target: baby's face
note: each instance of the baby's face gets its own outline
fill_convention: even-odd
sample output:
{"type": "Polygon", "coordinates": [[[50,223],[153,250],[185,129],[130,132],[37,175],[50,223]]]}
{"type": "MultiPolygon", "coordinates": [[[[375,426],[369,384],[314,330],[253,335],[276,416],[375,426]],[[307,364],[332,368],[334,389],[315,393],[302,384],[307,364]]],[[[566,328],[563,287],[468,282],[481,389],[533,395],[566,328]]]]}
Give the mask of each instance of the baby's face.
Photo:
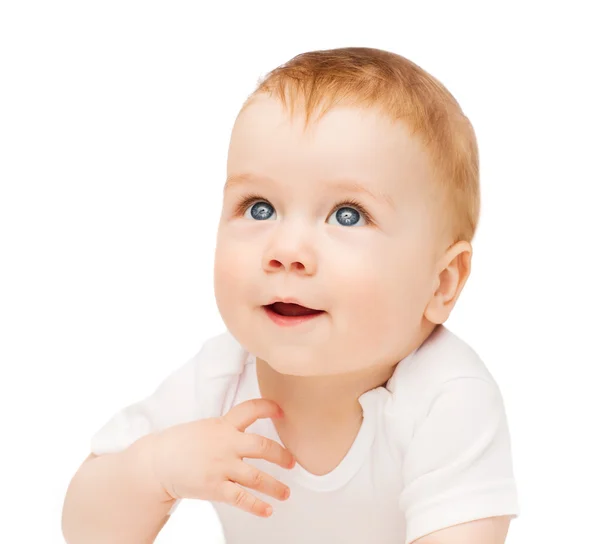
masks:
{"type": "Polygon", "coordinates": [[[379,365],[392,366],[403,356],[428,324],[422,317],[435,284],[435,258],[440,245],[435,227],[435,204],[426,154],[401,123],[393,123],[373,109],[336,108],[304,133],[302,112],[291,122],[278,100],[261,95],[241,114],[232,131],[226,174],[234,180],[225,189],[215,260],[215,290],[218,307],[227,328],[244,347],[283,374],[306,375],[340,374],[379,365]],[[294,298],[307,307],[324,310],[320,315],[296,326],[280,326],[269,317],[264,307],[276,298],[294,298]]]}

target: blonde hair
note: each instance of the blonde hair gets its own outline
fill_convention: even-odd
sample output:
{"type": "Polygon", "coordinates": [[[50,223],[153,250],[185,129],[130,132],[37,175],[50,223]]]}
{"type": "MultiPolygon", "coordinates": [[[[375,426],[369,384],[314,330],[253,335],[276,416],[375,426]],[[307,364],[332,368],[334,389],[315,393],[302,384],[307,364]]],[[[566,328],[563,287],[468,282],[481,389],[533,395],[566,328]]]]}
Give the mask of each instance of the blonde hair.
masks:
{"type": "Polygon", "coordinates": [[[441,211],[440,224],[447,236],[449,228],[453,243],[461,240],[472,241],[478,224],[480,208],[479,167],[478,147],[473,127],[454,97],[439,81],[413,62],[400,55],[379,49],[358,47],[350,47],[308,52],[298,55],[270,72],[259,81],[257,87],[244,103],[240,113],[250,104],[255,96],[262,93],[276,96],[293,116],[296,104],[305,109],[305,128],[321,106],[317,121],[336,105],[377,107],[394,121],[399,120],[405,123],[412,135],[420,138],[430,157],[434,181],[441,190],[441,211]]]}

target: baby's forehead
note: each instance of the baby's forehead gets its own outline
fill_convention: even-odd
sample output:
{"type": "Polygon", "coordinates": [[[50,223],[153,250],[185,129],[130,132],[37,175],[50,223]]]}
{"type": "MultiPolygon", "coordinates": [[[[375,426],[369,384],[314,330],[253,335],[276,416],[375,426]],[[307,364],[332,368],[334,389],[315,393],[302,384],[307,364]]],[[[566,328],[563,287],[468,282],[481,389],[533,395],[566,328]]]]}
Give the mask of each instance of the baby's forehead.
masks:
{"type": "Polygon", "coordinates": [[[337,106],[323,115],[307,121],[303,118],[302,110],[295,112],[293,116],[275,100],[252,104],[238,117],[232,131],[229,152],[229,160],[246,159],[250,156],[254,160],[273,162],[279,157],[300,163],[307,162],[315,163],[316,167],[327,167],[327,163],[337,163],[342,170],[346,163],[351,170],[356,165],[363,167],[367,163],[373,165],[378,161],[393,161],[407,170],[411,165],[405,163],[417,160],[429,161],[428,154],[422,142],[405,123],[385,115],[374,108],[361,108],[349,106],[337,106]]]}

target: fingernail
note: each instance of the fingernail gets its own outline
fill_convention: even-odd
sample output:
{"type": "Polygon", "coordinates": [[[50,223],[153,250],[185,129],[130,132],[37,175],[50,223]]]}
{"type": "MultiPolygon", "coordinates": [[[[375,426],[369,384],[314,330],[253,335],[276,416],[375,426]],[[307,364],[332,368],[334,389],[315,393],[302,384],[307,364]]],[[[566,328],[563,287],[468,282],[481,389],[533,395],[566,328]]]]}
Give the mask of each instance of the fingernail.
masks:
{"type": "Polygon", "coordinates": [[[272,507],[270,506],[268,506],[265,511],[265,513],[268,517],[269,516],[272,514],[272,507]]]}
{"type": "Polygon", "coordinates": [[[287,500],[289,498],[290,494],[290,488],[286,489],[285,488],[283,496],[284,500],[287,500]]]}

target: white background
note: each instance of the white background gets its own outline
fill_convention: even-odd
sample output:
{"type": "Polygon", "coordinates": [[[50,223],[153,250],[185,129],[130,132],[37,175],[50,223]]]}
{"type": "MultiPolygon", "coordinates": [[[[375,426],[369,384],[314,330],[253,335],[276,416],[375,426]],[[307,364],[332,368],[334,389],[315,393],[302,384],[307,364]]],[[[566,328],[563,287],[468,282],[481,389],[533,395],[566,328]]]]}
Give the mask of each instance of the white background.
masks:
{"type": "MultiPolygon", "coordinates": [[[[600,326],[598,284],[599,123],[598,40],[591,2],[569,2],[565,8],[546,2],[254,2],[248,3],[28,1],[4,1],[0,8],[0,386],[2,437],[0,542],[61,543],[61,506],[71,477],[88,453],[90,437],[115,411],[151,393],[161,380],[197,352],[205,340],[223,330],[212,293],[212,261],[230,128],[242,102],[252,92],[259,76],[303,51],[354,45],[384,48],[406,56],[440,79],[454,94],[475,126],[481,151],[482,218],[474,246],[473,273],[447,326],[477,349],[502,388],[508,413],[522,513],[510,529],[508,544],[597,541],[600,394],[597,379],[600,360],[597,337],[600,326]]],[[[159,543],[218,542],[220,530],[208,505],[186,500],[159,536],[159,543]]]]}

